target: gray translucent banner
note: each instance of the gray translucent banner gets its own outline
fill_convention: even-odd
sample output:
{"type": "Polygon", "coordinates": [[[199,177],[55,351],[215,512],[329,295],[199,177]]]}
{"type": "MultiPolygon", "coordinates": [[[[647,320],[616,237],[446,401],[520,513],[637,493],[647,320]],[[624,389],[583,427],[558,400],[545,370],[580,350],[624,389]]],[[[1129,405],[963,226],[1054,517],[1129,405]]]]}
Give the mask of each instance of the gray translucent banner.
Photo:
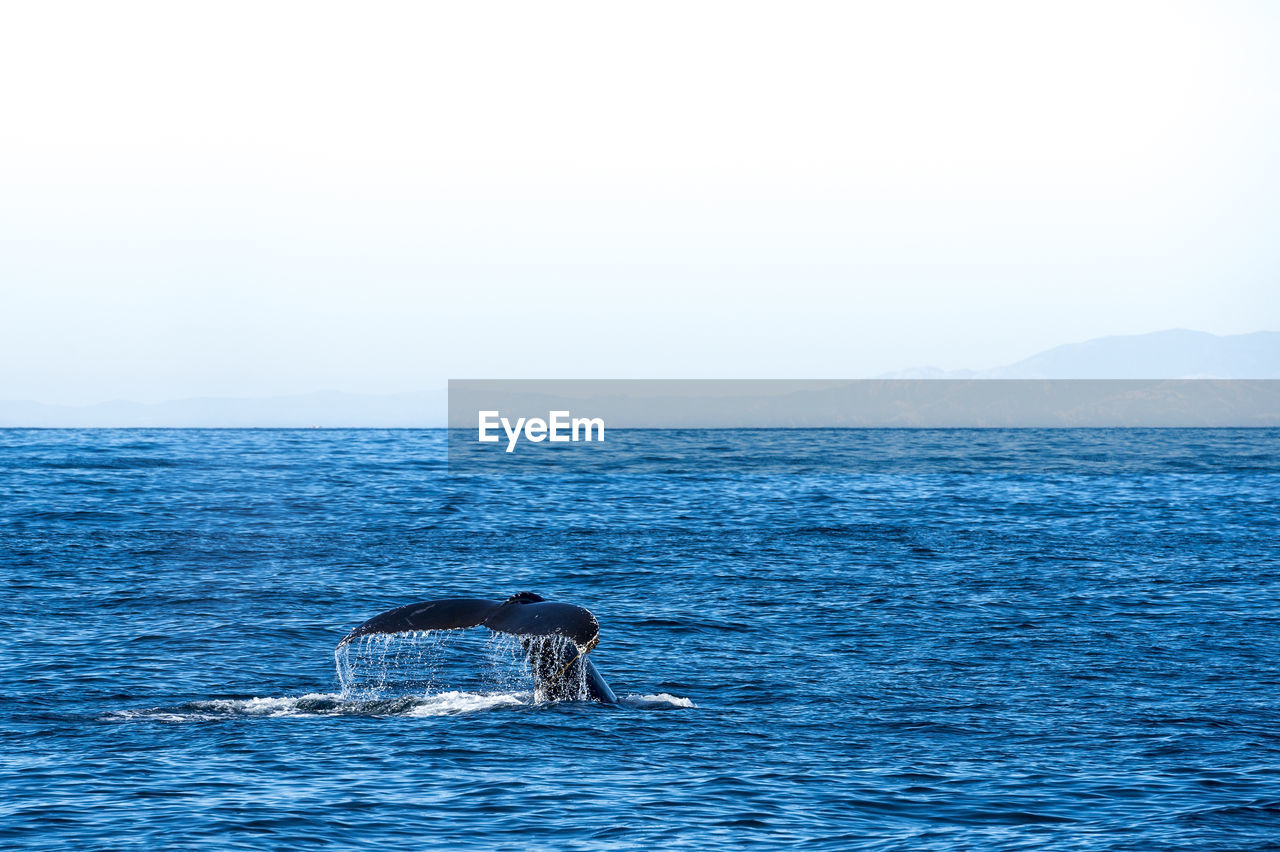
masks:
{"type": "MultiPolygon", "coordinates": [[[[679,443],[686,451],[668,460],[673,467],[748,467],[769,461],[768,446],[789,445],[783,455],[817,443],[840,448],[862,447],[854,453],[828,452],[833,465],[863,469],[881,466],[886,452],[909,468],[921,451],[904,434],[784,440],[779,436],[726,434],[735,430],[965,430],[1266,429],[1280,427],[1280,380],[1071,381],[1057,380],[664,381],[454,380],[449,385],[449,459],[451,472],[602,470],[634,469],[643,462],[651,463],[679,443]],[[656,433],[680,431],[679,440],[656,433]]],[[[966,447],[991,444],[993,437],[956,437],[941,454],[961,468],[978,464],[966,447]]],[[[1080,435],[1052,440],[1064,462],[1087,450],[1070,446],[1087,438],[1080,435]]],[[[1094,446],[1086,452],[1113,456],[1123,442],[1113,435],[1106,447],[1094,446]]],[[[1035,452],[1019,455],[1016,464],[1037,465],[1035,452]]],[[[928,452],[937,455],[943,436],[932,435],[928,452]]],[[[1142,453],[1150,457],[1151,441],[1145,441],[1142,453]]],[[[1167,436],[1156,447],[1180,441],[1167,436]]],[[[1026,440],[1007,436],[1005,444],[1026,440]]]]}

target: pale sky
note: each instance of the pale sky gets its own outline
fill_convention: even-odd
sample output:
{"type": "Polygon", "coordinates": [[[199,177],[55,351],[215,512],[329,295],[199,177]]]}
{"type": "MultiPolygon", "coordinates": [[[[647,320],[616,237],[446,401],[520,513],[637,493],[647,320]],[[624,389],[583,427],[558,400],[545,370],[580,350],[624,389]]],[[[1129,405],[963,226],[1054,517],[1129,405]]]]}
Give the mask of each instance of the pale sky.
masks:
{"type": "Polygon", "coordinates": [[[912,366],[991,368],[1061,343],[1180,327],[1229,334],[1280,328],[1280,12],[1275,4],[1242,2],[682,3],[157,3],[10,3],[0,15],[0,398],[62,403],[336,391],[385,392],[438,388],[451,378],[855,378],[912,366]]]}

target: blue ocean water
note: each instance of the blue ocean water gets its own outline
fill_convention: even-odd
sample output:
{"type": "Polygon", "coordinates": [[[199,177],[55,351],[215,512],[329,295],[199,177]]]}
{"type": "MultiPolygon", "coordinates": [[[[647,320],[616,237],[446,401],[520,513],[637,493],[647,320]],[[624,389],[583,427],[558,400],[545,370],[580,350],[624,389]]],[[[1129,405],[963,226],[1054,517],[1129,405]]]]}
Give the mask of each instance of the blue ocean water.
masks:
{"type": "Polygon", "coordinates": [[[0,846],[32,848],[625,848],[657,846],[835,849],[1280,849],[1280,430],[631,432],[632,464],[565,474],[449,475],[442,431],[0,430],[0,846]],[[362,685],[342,692],[333,649],[351,627],[390,606],[441,596],[503,597],[524,590],[589,607],[602,624],[594,660],[623,702],[536,702],[507,647],[471,633],[443,647],[438,636],[406,640],[364,661],[362,685]]]}

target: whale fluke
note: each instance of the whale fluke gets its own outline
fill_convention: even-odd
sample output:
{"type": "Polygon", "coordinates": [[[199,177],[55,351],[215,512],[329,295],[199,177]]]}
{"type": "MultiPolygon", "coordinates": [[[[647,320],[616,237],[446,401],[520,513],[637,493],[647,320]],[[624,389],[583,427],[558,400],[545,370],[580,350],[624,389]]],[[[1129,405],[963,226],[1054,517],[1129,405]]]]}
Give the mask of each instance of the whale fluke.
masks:
{"type": "Polygon", "coordinates": [[[356,627],[339,642],[339,648],[364,635],[455,629],[483,626],[493,631],[518,636],[533,669],[537,690],[550,698],[569,698],[566,685],[572,682],[576,666],[585,667],[585,680],[592,699],[608,703],[616,703],[616,696],[586,655],[599,643],[599,627],[595,616],[583,607],[548,601],[533,593],[522,592],[502,601],[466,598],[444,599],[414,603],[392,609],[375,616],[356,627]],[[540,641],[555,636],[569,640],[571,644],[540,641]]]}

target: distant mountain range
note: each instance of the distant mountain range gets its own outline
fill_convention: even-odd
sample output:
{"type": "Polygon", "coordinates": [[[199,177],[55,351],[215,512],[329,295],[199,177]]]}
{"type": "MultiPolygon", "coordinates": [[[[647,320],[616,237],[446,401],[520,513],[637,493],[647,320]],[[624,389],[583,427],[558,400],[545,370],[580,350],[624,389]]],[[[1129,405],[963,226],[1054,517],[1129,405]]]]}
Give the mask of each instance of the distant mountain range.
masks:
{"type": "Polygon", "coordinates": [[[378,395],[326,391],[306,394],[261,398],[192,398],[149,404],[127,401],[114,401],[85,406],[51,405],[28,401],[0,402],[0,427],[101,428],[428,428],[446,424],[447,390],[378,395]]]}
{"type": "Polygon", "coordinates": [[[909,369],[876,376],[891,379],[1280,379],[1280,332],[1261,332],[1228,336],[1178,329],[1139,335],[1106,337],[1052,348],[1007,366],[983,370],[943,370],[931,367],[909,369]]]}
{"type": "MultiPolygon", "coordinates": [[[[30,401],[0,401],[0,427],[309,428],[422,428],[445,426],[448,402],[445,388],[432,391],[379,395],[327,391],[299,395],[264,398],[191,398],[151,404],[116,400],[85,406],[53,405],[30,401]]],[[[1108,337],[1052,348],[1011,365],[985,370],[945,370],[929,367],[908,369],[875,377],[887,379],[1280,379],[1280,331],[1224,336],[1186,330],[1170,330],[1150,334],[1108,337]]]]}

